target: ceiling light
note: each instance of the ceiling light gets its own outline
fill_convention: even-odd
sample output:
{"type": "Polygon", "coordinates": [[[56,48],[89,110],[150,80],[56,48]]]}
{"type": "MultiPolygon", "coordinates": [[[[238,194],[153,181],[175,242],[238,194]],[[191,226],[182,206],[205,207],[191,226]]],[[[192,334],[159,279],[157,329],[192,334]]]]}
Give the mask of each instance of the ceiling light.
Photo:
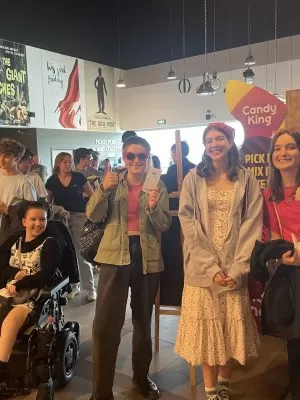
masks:
{"type": "Polygon", "coordinates": [[[256,63],[254,56],[251,54],[251,50],[245,60],[244,64],[247,66],[254,66],[256,63]]]}
{"type": "Polygon", "coordinates": [[[126,85],[124,81],[121,76],[120,77],[117,83],[116,82],[116,87],[119,88],[125,88],[126,86],[126,85]]]}
{"type": "Polygon", "coordinates": [[[169,72],[166,79],[169,80],[174,80],[176,79],[176,75],[173,69],[172,68],[172,64],[171,64],[169,72]]]}
{"type": "Polygon", "coordinates": [[[221,87],[221,81],[217,73],[218,72],[213,72],[210,80],[212,88],[216,91],[220,89],[221,87]]]}
{"type": "Polygon", "coordinates": [[[250,85],[253,85],[254,83],[254,78],[255,74],[253,70],[249,67],[243,72],[244,81],[250,85]]]}
{"type": "Polygon", "coordinates": [[[253,66],[257,63],[256,62],[254,56],[252,55],[251,48],[251,27],[252,29],[251,23],[252,19],[251,18],[251,0],[248,0],[248,54],[244,62],[244,65],[248,66],[246,67],[253,66]]]}
{"type": "Polygon", "coordinates": [[[209,75],[206,71],[203,75],[203,80],[202,84],[199,85],[196,90],[196,94],[200,96],[213,95],[216,93],[211,84],[211,82],[209,78],[209,75]]]}
{"type": "MultiPolygon", "coordinates": [[[[203,78],[202,83],[197,86],[196,90],[196,94],[200,96],[204,96],[213,95],[217,92],[213,89],[210,79],[210,75],[208,72],[204,72],[203,74],[203,78]]],[[[205,64],[205,71],[207,71],[207,61],[208,56],[207,47],[207,0],[204,0],[204,34],[205,32],[204,39],[204,44],[205,64]]]]}
{"type": "Polygon", "coordinates": [[[191,80],[185,77],[179,81],[178,86],[179,92],[182,94],[186,94],[190,92],[191,90],[191,80]]]}
{"type": "Polygon", "coordinates": [[[214,12],[214,40],[213,61],[213,72],[211,75],[210,84],[211,82],[211,87],[216,91],[220,89],[221,87],[221,81],[216,70],[216,4],[216,0],[214,0],[213,4],[214,12]]]}

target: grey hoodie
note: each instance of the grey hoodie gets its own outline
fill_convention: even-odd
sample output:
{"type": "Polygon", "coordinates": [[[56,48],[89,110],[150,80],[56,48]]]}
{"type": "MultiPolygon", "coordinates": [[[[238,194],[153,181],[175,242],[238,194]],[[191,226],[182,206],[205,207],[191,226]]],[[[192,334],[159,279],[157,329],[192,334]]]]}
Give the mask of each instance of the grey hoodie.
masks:
{"type": "Polygon", "coordinates": [[[225,240],[223,257],[220,263],[211,239],[210,222],[207,198],[206,180],[198,175],[195,168],[185,177],[180,198],[179,215],[184,237],[184,257],[185,283],[192,286],[205,287],[210,287],[217,292],[227,291],[231,289],[214,284],[213,279],[216,273],[222,270],[237,282],[239,288],[247,284],[247,275],[250,269],[249,262],[250,256],[256,240],[260,240],[262,235],[263,203],[263,199],[259,185],[256,179],[248,169],[240,168],[234,187],[234,196],[229,216],[228,232],[225,240]]]}

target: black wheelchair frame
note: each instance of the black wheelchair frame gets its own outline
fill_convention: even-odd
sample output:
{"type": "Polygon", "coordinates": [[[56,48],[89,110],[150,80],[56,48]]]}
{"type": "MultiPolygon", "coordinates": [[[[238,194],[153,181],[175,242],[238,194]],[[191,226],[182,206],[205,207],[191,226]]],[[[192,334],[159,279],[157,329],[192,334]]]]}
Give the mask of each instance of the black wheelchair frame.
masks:
{"type": "Polygon", "coordinates": [[[80,339],[80,327],[78,322],[74,321],[65,322],[62,307],[68,301],[63,297],[64,289],[69,284],[69,278],[62,277],[57,281],[53,287],[41,292],[37,301],[37,308],[34,312],[36,313],[35,317],[28,320],[19,334],[11,355],[8,366],[8,376],[6,388],[0,399],[10,397],[14,394],[29,394],[33,388],[38,388],[36,400],[54,400],[54,388],[61,388],[67,385],[73,378],[79,353],[80,339]],[[51,319],[51,330],[46,329],[49,321],[49,316],[51,319]]]}

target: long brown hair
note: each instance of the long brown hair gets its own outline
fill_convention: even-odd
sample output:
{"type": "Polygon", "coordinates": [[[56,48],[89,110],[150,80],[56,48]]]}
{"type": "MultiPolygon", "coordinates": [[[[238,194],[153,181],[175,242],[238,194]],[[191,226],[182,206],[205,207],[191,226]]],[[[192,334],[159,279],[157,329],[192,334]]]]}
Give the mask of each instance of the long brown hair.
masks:
{"type": "Polygon", "coordinates": [[[65,152],[61,152],[55,157],[55,161],[53,169],[53,175],[57,175],[60,171],[60,167],[59,166],[63,160],[67,157],[70,157],[72,161],[72,155],[69,153],[65,152]]]}
{"type": "MultiPolygon", "coordinates": [[[[232,146],[228,152],[228,169],[227,176],[230,181],[235,181],[238,176],[238,172],[242,167],[240,162],[240,158],[238,150],[236,145],[234,142],[234,138],[235,130],[228,125],[221,123],[212,123],[206,127],[203,133],[203,143],[205,146],[205,140],[207,135],[209,131],[215,130],[223,134],[230,143],[232,143],[232,146]]],[[[202,161],[198,164],[197,169],[197,174],[204,178],[212,177],[215,171],[212,160],[205,151],[202,157],[202,161]]]]}
{"type": "MultiPolygon", "coordinates": [[[[295,131],[285,130],[281,130],[274,135],[271,142],[269,155],[270,161],[269,178],[268,182],[268,186],[270,189],[270,200],[275,202],[279,202],[284,200],[284,196],[282,180],[281,174],[279,170],[273,165],[272,157],[276,143],[277,139],[284,134],[287,134],[293,138],[296,144],[298,149],[300,150],[300,133],[295,131]]],[[[300,167],[297,175],[295,193],[297,188],[300,184],[300,167]]]]}

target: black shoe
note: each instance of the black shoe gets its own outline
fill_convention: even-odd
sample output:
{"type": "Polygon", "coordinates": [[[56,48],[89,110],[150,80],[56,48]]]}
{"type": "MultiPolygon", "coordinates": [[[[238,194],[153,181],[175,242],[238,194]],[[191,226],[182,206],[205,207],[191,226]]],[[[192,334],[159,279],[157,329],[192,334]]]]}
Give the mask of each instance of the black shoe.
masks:
{"type": "Polygon", "coordinates": [[[0,400],[3,400],[7,398],[6,396],[7,392],[6,387],[6,383],[0,382],[0,400]]]}
{"type": "Polygon", "coordinates": [[[159,399],[160,395],[159,389],[158,388],[156,384],[148,377],[140,382],[137,378],[133,377],[133,383],[140,391],[143,396],[149,400],[155,400],[159,399]]]}

